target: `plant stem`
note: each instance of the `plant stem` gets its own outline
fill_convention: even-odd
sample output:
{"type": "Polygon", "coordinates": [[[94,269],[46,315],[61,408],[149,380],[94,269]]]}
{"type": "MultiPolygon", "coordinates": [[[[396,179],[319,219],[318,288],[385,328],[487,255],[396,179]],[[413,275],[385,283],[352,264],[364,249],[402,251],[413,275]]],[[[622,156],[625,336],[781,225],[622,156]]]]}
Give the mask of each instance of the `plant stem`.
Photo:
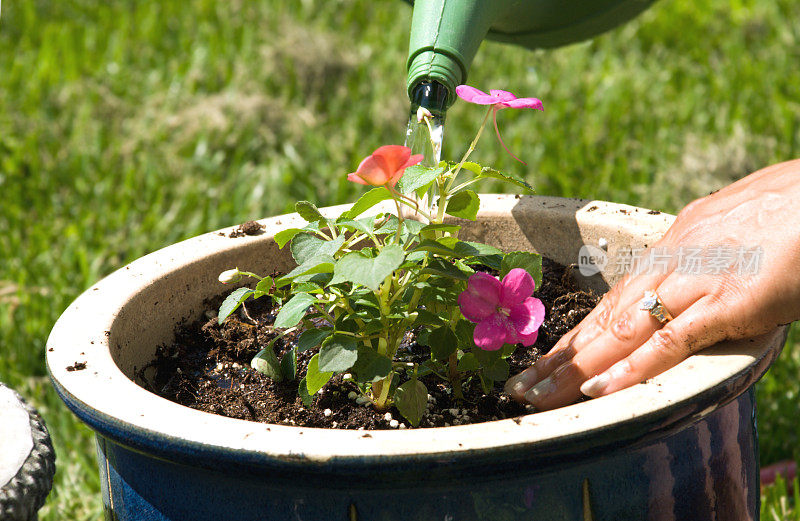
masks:
{"type": "Polygon", "coordinates": [[[389,391],[391,386],[391,382],[393,377],[393,371],[386,378],[377,382],[373,383],[372,391],[373,397],[373,402],[379,411],[385,410],[387,404],[389,391]]]}
{"type": "Polygon", "coordinates": [[[426,212],[419,207],[418,201],[409,197],[403,195],[398,192],[393,188],[390,188],[394,195],[398,198],[395,200],[415,210],[415,212],[423,216],[430,222],[433,220],[429,213],[426,212]]]}
{"type": "Polygon", "coordinates": [[[314,303],[313,306],[319,313],[325,316],[332,326],[335,322],[335,318],[329,313],[318,303],[314,303]]]}
{"type": "Polygon", "coordinates": [[[453,390],[453,395],[456,400],[464,400],[461,382],[461,376],[457,368],[457,352],[450,355],[448,362],[448,374],[450,383],[453,390]]]}
{"type": "Polygon", "coordinates": [[[393,189],[391,189],[390,192],[394,201],[396,205],[398,222],[397,229],[395,235],[395,243],[400,245],[400,238],[402,226],[404,219],[402,215],[399,198],[394,196],[397,192],[393,189]]]}
{"type": "Polygon", "coordinates": [[[450,180],[446,189],[449,192],[463,164],[474,150],[488,120],[488,116],[493,112],[494,108],[490,105],[478,131],[475,137],[456,168],[451,179],[450,180]]]}

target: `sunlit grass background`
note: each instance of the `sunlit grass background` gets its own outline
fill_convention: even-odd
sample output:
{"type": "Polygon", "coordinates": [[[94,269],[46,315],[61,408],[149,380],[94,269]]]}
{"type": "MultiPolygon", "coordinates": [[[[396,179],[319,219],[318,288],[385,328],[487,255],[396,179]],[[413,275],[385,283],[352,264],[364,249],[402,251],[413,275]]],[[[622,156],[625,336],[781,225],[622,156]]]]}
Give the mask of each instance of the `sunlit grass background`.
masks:
{"type": "MultiPolygon", "coordinates": [[[[164,0],[157,2],[75,0],[3,2],[0,20],[0,379],[17,389],[44,414],[59,457],[55,487],[40,516],[44,520],[94,520],[102,515],[92,435],[63,406],[48,383],[43,360],[45,340],[57,316],[83,290],[104,275],[146,253],[191,236],[242,221],[289,211],[295,199],[311,199],[323,205],[349,202],[359,190],[343,177],[378,145],[402,142],[408,106],[404,90],[410,8],[399,0],[256,1],[164,0]]],[[[540,194],[605,199],[675,212],[683,205],[765,165],[800,156],[800,4],[792,0],[664,0],[633,22],[590,42],[552,51],[532,51],[485,43],[473,66],[469,82],[482,89],[499,88],[543,99],[546,111],[503,111],[499,117],[507,144],[530,165],[516,164],[487,134],[475,158],[526,177],[540,194]]],[[[758,387],[762,463],[800,457],[797,430],[800,354],[793,334],[781,358],[758,387]]],[[[463,152],[482,114],[477,108],[458,103],[448,114],[444,155],[452,158],[463,152]]],[[[765,519],[800,519],[792,498],[773,486],[762,508],[765,519]]],[[[483,191],[500,190],[502,186],[483,185],[483,191]]]]}

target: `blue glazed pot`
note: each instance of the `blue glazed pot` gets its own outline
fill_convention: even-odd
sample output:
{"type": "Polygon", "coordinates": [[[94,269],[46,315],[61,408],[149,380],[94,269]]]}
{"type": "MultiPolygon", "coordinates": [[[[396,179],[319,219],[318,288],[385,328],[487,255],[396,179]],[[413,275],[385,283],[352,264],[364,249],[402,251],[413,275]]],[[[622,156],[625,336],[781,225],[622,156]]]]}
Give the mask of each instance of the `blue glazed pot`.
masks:
{"type": "MultiPolygon", "coordinates": [[[[785,341],[785,327],[753,340],[719,344],[647,382],[603,398],[524,417],[468,426],[398,431],[346,431],[267,425],[226,418],[188,409],[145,391],[132,376],[152,360],[157,346],[171,340],[176,323],[200,316],[204,299],[224,291],[216,281],[218,273],[233,266],[253,271],[290,270],[292,261],[275,246],[272,235],[281,228],[301,223],[294,215],[266,219],[264,235],[234,239],[213,232],[155,252],[112,274],[79,297],[57,322],[48,342],[48,367],[56,389],[69,408],[95,431],[107,519],[121,520],[539,520],[753,520],[758,518],[757,438],[752,384],[765,372],[785,341]],[[75,370],[75,362],[85,362],[85,369],[75,370]]],[[[532,249],[566,264],[573,263],[582,244],[608,243],[609,257],[639,248],[661,236],[673,218],[610,203],[536,197],[483,196],[480,217],[464,233],[504,249],[532,249]]],[[[605,271],[582,283],[595,287],[614,283],[614,273],[605,271]]]]}

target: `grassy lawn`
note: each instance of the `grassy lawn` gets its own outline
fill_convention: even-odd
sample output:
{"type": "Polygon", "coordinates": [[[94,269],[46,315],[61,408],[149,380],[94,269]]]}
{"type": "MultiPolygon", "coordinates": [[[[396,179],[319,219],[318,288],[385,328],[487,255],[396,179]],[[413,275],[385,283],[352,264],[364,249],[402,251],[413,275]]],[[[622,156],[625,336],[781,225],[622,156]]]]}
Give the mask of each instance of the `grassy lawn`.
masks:
{"type": "MultiPolygon", "coordinates": [[[[402,143],[408,107],[404,94],[409,8],[398,0],[264,1],[165,0],[158,2],[68,0],[4,2],[0,24],[0,379],[16,388],[42,411],[53,436],[59,460],[54,490],[41,513],[42,520],[88,520],[102,517],[92,435],[65,409],[48,383],[43,361],[45,340],[57,316],[79,293],[101,277],[144,254],[190,236],[249,219],[289,211],[294,200],[305,198],[329,205],[350,201],[359,190],[343,177],[379,144],[402,143]]],[[[540,194],[605,199],[675,212],[688,202],[770,163],[800,156],[800,4],[792,0],[702,0],[687,2],[664,0],[633,22],[591,42],[552,51],[531,51],[485,43],[473,66],[470,83],[482,89],[499,88],[544,100],[545,113],[503,111],[499,117],[507,145],[530,164],[518,165],[487,137],[475,159],[526,177],[540,194]]],[[[797,429],[800,353],[794,333],[781,358],[758,387],[762,463],[800,457],[797,429]]],[[[459,155],[473,135],[481,110],[461,103],[449,111],[444,156],[459,155]]],[[[800,519],[793,500],[777,486],[767,491],[763,519],[800,519]]],[[[502,188],[483,184],[483,192],[502,188]]]]}

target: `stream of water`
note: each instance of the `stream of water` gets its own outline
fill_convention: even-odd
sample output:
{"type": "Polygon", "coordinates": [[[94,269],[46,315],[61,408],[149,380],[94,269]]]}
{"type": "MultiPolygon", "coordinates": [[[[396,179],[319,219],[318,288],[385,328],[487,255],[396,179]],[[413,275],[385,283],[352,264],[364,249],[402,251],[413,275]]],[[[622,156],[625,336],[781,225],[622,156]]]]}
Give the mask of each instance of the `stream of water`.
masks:
{"type": "Polygon", "coordinates": [[[425,121],[421,122],[417,122],[416,107],[411,113],[407,127],[405,145],[411,148],[413,154],[423,154],[425,158],[422,163],[424,166],[435,166],[440,162],[443,138],[444,118],[440,116],[434,116],[430,122],[430,130],[425,121]]]}

